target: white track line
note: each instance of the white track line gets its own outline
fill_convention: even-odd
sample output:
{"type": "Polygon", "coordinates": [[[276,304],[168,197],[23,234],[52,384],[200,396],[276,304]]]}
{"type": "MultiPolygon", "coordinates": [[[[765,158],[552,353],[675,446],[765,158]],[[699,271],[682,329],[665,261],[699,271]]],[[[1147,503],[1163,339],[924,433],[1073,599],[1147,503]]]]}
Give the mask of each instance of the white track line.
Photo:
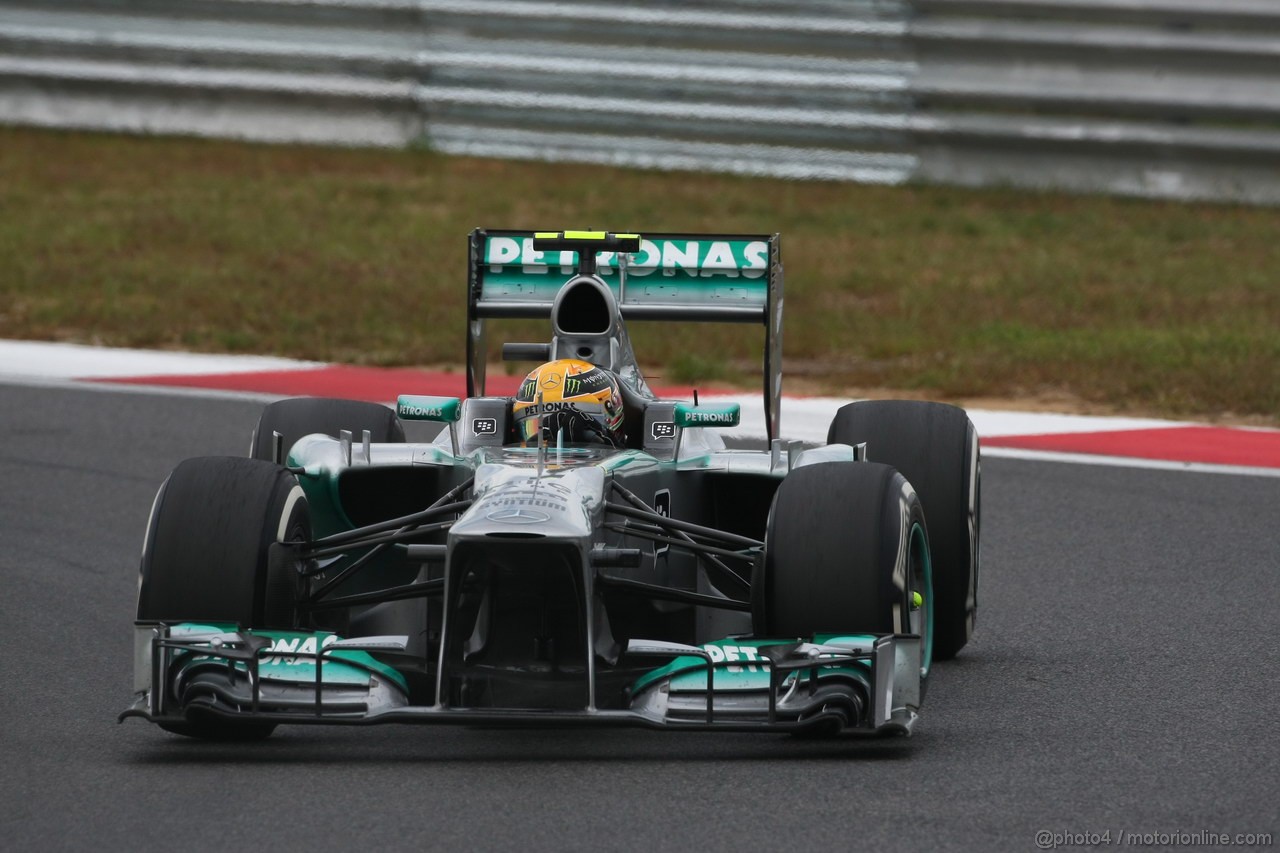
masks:
{"type": "MultiPolygon", "coordinates": [[[[176,375],[221,375],[262,371],[303,370],[324,367],[325,363],[259,356],[220,355],[128,349],[41,342],[0,340],[0,381],[39,387],[72,387],[118,393],[139,393],[228,399],[275,400],[280,396],[251,391],[110,384],[100,385],[76,380],[176,375]]],[[[1167,428],[1195,425],[1179,421],[972,409],[966,410],[981,437],[1014,436],[1167,428]]],[[[1185,472],[1280,477],[1279,469],[995,447],[982,448],[987,457],[1185,472]]],[[[838,408],[849,400],[838,398],[784,397],[782,405],[782,434],[789,439],[818,444],[825,442],[828,425],[838,408]]],[[[704,402],[740,402],[743,416],[734,435],[761,438],[766,434],[764,412],[760,394],[701,395],[704,402]]]]}
{"type": "Polygon", "coordinates": [[[1018,460],[1170,471],[1196,473],[1256,476],[1280,478],[1280,468],[1271,468],[1160,460],[1131,457],[1123,457],[999,447],[983,447],[981,453],[983,457],[1009,458],[1018,460]]]}
{"type": "MultiPolygon", "coordinates": [[[[1191,425],[1185,422],[1151,419],[1121,418],[974,409],[966,409],[981,437],[1016,436],[1067,433],[1102,432],[1137,429],[1171,428],[1191,425]]],[[[782,404],[781,430],[784,437],[811,442],[825,442],[828,427],[838,408],[850,400],[839,398],[798,398],[784,397],[782,404]]],[[[739,395],[702,395],[700,399],[707,402],[739,402],[742,407],[741,424],[738,431],[747,435],[766,435],[763,406],[760,395],[743,394],[739,395]]]]}
{"type": "Polygon", "coordinates": [[[91,379],[167,375],[222,374],[316,368],[323,363],[259,356],[219,355],[100,347],[74,344],[0,340],[0,376],[17,379],[91,379]]]}

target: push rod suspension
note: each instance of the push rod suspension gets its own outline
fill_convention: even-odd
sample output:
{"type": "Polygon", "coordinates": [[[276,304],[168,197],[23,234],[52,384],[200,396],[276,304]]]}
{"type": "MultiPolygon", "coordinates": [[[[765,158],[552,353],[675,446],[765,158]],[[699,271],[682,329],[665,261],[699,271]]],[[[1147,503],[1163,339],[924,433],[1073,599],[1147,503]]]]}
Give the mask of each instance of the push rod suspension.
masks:
{"type": "Polygon", "coordinates": [[[357,605],[381,603],[443,594],[443,579],[433,579],[384,589],[336,597],[318,602],[310,602],[305,605],[305,609],[314,610],[333,609],[357,605]]]}
{"type": "Polygon", "coordinates": [[[751,602],[672,588],[665,586],[600,574],[596,579],[600,585],[652,599],[672,601],[734,611],[750,611],[752,607],[751,602]]]}
{"type": "Polygon", "coordinates": [[[693,523],[661,515],[624,487],[615,482],[612,487],[632,506],[610,502],[605,504],[608,511],[656,524],[668,529],[693,534],[743,548],[756,548],[764,546],[762,541],[693,523]]]}
{"type": "Polygon", "coordinates": [[[339,547],[330,541],[345,534],[338,534],[319,542],[331,544],[329,548],[315,549],[304,557],[314,558],[336,552],[340,553],[360,546],[360,538],[395,529],[394,534],[372,544],[372,548],[309,596],[308,603],[315,604],[369,563],[390,544],[412,538],[427,532],[446,528],[452,525],[452,520],[429,525],[424,524],[425,520],[435,516],[458,511],[470,506],[471,501],[454,501],[457,497],[470,488],[474,481],[474,477],[469,477],[462,483],[447,492],[421,512],[347,532],[345,547],[339,547]],[[356,544],[352,544],[352,534],[356,534],[356,544]]]}
{"type": "Polygon", "coordinates": [[[720,548],[702,543],[695,543],[665,535],[663,530],[657,526],[629,523],[606,523],[604,528],[623,534],[683,548],[694,552],[729,558],[733,558],[751,561],[755,559],[752,554],[720,548]]]}
{"type": "MultiPolygon", "coordinates": [[[[631,506],[610,502],[606,502],[606,511],[651,522],[667,529],[684,544],[698,545],[684,528],[688,526],[713,534],[720,532],[668,518],[657,513],[642,500],[614,480],[613,487],[631,506]]],[[[744,593],[750,590],[750,582],[745,580],[716,557],[695,550],[694,554],[703,564],[714,583],[722,583],[744,593]]],[[[734,537],[746,543],[755,542],[744,537],[734,537]]]]}
{"type": "Polygon", "coordinates": [[[470,501],[457,502],[457,498],[473,485],[475,477],[470,477],[443,495],[425,509],[408,515],[337,533],[312,542],[312,547],[322,547],[340,544],[381,532],[413,525],[428,520],[434,516],[459,511],[470,505],[470,501]]]}
{"type": "Polygon", "coordinates": [[[317,559],[338,554],[345,554],[363,547],[374,546],[384,546],[410,540],[427,533],[447,529],[454,524],[453,519],[429,524],[410,525],[395,531],[387,532],[344,544],[319,548],[303,553],[303,557],[309,559],[317,559]]]}

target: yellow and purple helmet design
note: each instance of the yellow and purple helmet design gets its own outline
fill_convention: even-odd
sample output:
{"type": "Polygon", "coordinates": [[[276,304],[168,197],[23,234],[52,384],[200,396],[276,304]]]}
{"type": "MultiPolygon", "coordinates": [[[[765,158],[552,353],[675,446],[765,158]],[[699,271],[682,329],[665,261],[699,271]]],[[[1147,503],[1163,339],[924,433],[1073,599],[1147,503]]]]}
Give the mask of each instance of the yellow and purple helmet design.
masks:
{"type": "Polygon", "coordinates": [[[521,439],[527,444],[542,432],[546,441],[555,443],[559,434],[564,442],[603,442],[618,447],[623,446],[623,400],[618,380],[610,372],[587,362],[575,359],[561,359],[541,365],[525,377],[513,401],[513,414],[521,439]]]}

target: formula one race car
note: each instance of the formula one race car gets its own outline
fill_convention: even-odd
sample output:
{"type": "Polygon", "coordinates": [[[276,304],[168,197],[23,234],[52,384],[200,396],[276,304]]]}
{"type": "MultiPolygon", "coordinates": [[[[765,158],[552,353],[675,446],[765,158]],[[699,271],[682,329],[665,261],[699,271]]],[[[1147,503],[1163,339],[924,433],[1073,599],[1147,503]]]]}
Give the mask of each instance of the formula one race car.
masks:
{"type": "Polygon", "coordinates": [[[783,276],[778,235],[630,234],[477,230],[470,235],[467,398],[401,396],[396,408],[337,399],[288,399],[266,406],[252,439],[251,458],[200,457],[180,464],[158,490],[144,542],[136,626],[134,704],[125,713],[189,736],[242,739],[266,736],[280,723],[568,723],[818,734],[911,733],[934,660],[956,655],[970,637],[976,609],[979,525],[979,449],[974,427],[961,408],[919,401],[854,402],[838,410],[825,446],[807,447],[779,438],[783,276]],[[740,405],[657,399],[640,373],[623,320],[748,322],[763,325],[767,449],[727,449],[720,431],[739,425],[740,405]],[[514,397],[485,395],[486,320],[550,317],[550,343],[505,345],[504,358],[537,362],[514,397]],[[440,423],[435,441],[406,443],[404,421],[440,423]]]}

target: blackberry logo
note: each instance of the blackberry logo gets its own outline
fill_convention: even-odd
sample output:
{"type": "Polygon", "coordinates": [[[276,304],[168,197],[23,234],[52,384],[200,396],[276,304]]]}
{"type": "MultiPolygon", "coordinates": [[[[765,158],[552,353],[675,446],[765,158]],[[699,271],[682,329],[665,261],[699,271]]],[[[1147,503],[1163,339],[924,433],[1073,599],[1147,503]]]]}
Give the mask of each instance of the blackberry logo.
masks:
{"type": "Polygon", "coordinates": [[[651,425],[652,437],[657,440],[661,440],[674,438],[675,432],[675,426],[673,422],[656,421],[651,425]]]}
{"type": "Polygon", "coordinates": [[[486,436],[496,435],[498,430],[496,418],[474,418],[472,426],[472,431],[475,435],[486,436]]]}

